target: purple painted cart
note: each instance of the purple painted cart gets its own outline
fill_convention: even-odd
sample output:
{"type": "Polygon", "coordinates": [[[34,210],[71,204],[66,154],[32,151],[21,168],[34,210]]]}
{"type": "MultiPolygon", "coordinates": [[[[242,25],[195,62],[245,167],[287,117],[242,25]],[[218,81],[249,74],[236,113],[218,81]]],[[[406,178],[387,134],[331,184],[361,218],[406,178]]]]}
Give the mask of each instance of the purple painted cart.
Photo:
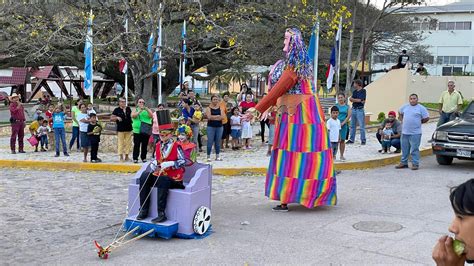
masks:
{"type": "Polygon", "coordinates": [[[162,223],[155,224],[150,221],[157,216],[157,189],[153,187],[150,197],[150,204],[149,217],[141,221],[136,220],[139,210],[140,203],[139,196],[139,180],[142,173],[148,169],[150,163],[146,163],[142,167],[135,175],[132,179],[129,185],[128,202],[128,213],[124,227],[128,231],[138,226],[140,227],[137,233],[141,234],[151,229],[155,230],[149,236],[169,239],[174,236],[182,238],[193,238],[205,235],[210,227],[211,211],[211,197],[212,167],[207,164],[194,163],[193,165],[185,167],[185,172],[183,180],[186,189],[169,189],[167,205],[165,212],[168,220],[162,223]]]}

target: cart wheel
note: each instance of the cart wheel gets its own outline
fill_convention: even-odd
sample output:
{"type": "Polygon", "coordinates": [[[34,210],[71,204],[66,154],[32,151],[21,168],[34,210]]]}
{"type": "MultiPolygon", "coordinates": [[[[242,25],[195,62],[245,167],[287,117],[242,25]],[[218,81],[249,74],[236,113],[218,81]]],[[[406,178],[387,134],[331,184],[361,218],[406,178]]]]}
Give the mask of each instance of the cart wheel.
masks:
{"type": "Polygon", "coordinates": [[[195,214],[193,224],[194,232],[200,235],[206,233],[210,225],[211,219],[211,213],[210,209],[204,206],[200,206],[202,207],[199,207],[195,214]]]}

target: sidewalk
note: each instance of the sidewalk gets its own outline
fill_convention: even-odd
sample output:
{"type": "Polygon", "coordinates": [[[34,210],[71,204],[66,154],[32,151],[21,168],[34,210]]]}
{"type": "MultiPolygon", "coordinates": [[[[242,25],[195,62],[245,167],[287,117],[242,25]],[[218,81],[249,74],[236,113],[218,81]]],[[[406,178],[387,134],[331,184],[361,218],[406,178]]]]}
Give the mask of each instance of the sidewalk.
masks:
{"type": "MultiPolygon", "coordinates": [[[[110,153],[101,153],[99,148],[99,156],[103,162],[98,164],[82,163],[83,153],[74,150],[70,153],[70,157],[64,157],[61,153],[61,157],[54,157],[54,151],[42,152],[34,152],[34,148],[29,145],[25,137],[25,154],[11,154],[9,146],[9,137],[0,137],[0,166],[11,167],[32,167],[41,161],[46,166],[40,168],[54,168],[53,163],[66,163],[62,165],[70,165],[74,170],[133,171],[138,168],[140,164],[135,164],[131,162],[121,163],[117,155],[110,153]]],[[[220,154],[224,161],[211,161],[214,170],[225,169],[220,173],[225,175],[242,174],[247,172],[254,173],[264,173],[268,167],[269,159],[266,155],[267,145],[261,143],[260,137],[255,137],[253,141],[253,149],[249,150],[232,151],[231,149],[227,149],[220,154]]],[[[339,155],[336,161],[336,167],[341,170],[370,168],[390,164],[396,163],[400,154],[379,154],[380,145],[375,136],[375,132],[366,132],[367,144],[362,146],[360,143],[360,136],[358,131],[355,144],[347,145],[345,154],[346,162],[338,161],[339,155]]],[[[423,125],[422,141],[420,146],[420,150],[426,149],[429,154],[431,146],[428,142],[431,138],[432,134],[436,128],[436,122],[432,122],[423,125]]],[[[203,147],[204,152],[199,155],[198,161],[206,163],[205,147],[203,147]]],[[[212,155],[213,160],[216,155],[212,155]]],[[[151,155],[152,154],[148,154],[148,159],[151,155]]]]}

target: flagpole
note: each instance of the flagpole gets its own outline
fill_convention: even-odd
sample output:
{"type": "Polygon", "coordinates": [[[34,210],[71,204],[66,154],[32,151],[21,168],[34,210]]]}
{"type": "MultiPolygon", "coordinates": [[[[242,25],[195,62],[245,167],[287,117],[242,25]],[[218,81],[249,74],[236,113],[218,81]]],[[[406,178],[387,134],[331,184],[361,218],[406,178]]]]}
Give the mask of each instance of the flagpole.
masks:
{"type": "Polygon", "coordinates": [[[313,78],[314,86],[316,87],[316,91],[318,91],[318,85],[317,81],[318,75],[318,61],[319,41],[319,11],[320,10],[316,9],[316,16],[317,18],[315,30],[316,31],[316,35],[315,52],[313,62],[313,78]]]}
{"type": "Polygon", "coordinates": [[[182,35],[183,41],[182,54],[183,52],[182,68],[182,73],[181,71],[182,78],[182,82],[183,84],[185,79],[185,75],[186,57],[186,22],[184,19],[183,24],[183,30],[182,35]]]}
{"type": "Polygon", "coordinates": [[[339,28],[338,33],[339,33],[338,40],[338,44],[337,63],[336,82],[337,89],[339,90],[340,75],[341,59],[340,60],[341,56],[342,38],[342,16],[341,16],[339,24],[339,28]]]}
{"type": "Polygon", "coordinates": [[[159,71],[158,76],[158,103],[161,104],[162,102],[162,76],[161,72],[162,64],[161,58],[162,54],[162,10],[162,5],[160,2],[160,16],[159,21],[158,40],[159,58],[158,67],[159,71]]]}
{"type": "MultiPolygon", "coordinates": [[[[125,96],[126,106],[128,106],[128,66],[127,68],[124,75],[125,75],[125,96]]],[[[128,18],[126,18],[125,22],[125,26],[126,38],[128,37],[128,18]]]]}
{"type": "Polygon", "coordinates": [[[92,28],[93,20],[93,16],[92,9],[90,10],[90,14],[91,26],[90,24],[91,30],[91,37],[90,35],[91,49],[90,53],[91,55],[91,83],[90,87],[91,93],[91,104],[93,104],[94,93],[93,78],[93,38],[92,40],[93,32],[92,28]]]}

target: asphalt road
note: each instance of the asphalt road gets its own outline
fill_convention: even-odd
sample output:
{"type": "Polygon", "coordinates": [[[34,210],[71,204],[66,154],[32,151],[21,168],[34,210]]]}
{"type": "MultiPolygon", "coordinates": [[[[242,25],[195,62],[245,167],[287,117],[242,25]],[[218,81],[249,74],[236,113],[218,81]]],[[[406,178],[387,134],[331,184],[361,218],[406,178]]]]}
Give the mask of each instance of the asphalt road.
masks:
{"type": "MultiPolygon", "coordinates": [[[[320,207],[312,210],[290,205],[291,212],[285,213],[275,213],[270,210],[276,204],[263,197],[264,176],[221,177],[216,175],[213,180],[212,234],[201,240],[162,239],[142,239],[111,254],[108,263],[136,265],[161,264],[315,264],[319,265],[336,264],[360,265],[365,264],[425,264],[432,265],[431,250],[437,238],[447,230],[452,214],[448,198],[450,188],[474,176],[474,162],[460,161],[449,167],[438,166],[433,156],[422,158],[420,171],[413,171],[409,169],[395,170],[393,166],[363,171],[346,171],[338,176],[338,205],[334,207],[320,207]]],[[[98,264],[103,262],[96,256],[93,239],[105,244],[114,238],[125,215],[129,175],[110,173],[49,171],[32,171],[17,169],[3,169],[0,180],[0,264],[98,264]]]]}

